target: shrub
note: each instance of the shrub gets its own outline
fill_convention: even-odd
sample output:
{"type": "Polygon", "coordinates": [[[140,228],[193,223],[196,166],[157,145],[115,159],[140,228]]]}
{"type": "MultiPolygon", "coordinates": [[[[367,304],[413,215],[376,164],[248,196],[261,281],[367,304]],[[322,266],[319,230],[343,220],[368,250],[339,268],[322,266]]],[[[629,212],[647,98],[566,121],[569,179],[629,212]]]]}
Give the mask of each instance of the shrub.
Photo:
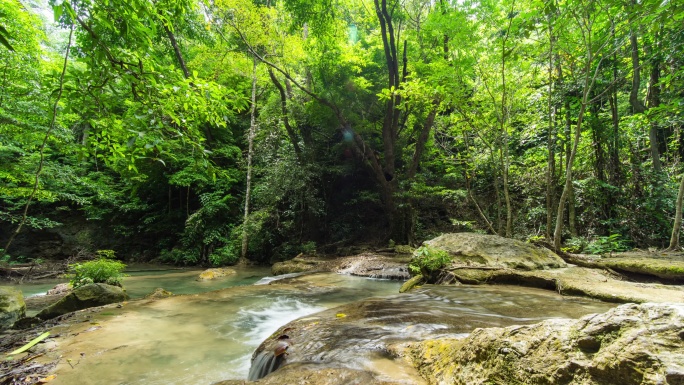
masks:
{"type": "Polygon", "coordinates": [[[451,257],[446,251],[424,246],[422,246],[413,252],[413,257],[409,265],[409,271],[413,276],[421,274],[425,277],[427,277],[434,271],[444,267],[451,262],[451,257]]]}
{"type": "Polygon", "coordinates": [[[216,249],[209,255],[209,259],[214,266],[229,265],[233,265],[238,262],[240,255],[240,245],[236,245],[235,243],[230,243],[227,245],[216,249]]]}
{"type": "Polygon", "coordinates": [[[110,259],[114,257],[114,252],[110,250],[101,250],[96,253],[101,257],[95,260],[68,265],[71,271],[70,280],[70,284],[75,288],[91,283],[104,283],[112,285],[121,286],[121,282],[124,276],[123,271],[127,265],[119,261],[110,259]]]}

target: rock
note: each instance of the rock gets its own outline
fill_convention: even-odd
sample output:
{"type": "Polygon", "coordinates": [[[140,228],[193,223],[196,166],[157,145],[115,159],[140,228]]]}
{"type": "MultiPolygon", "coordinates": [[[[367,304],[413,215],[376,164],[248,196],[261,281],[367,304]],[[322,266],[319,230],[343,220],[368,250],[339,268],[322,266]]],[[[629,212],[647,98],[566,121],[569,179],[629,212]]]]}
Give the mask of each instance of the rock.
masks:
{"type": "Polygon", "coordinates": [[[384,385],[405,384],[405,382],[398,382],[384,381],[376,378],[373,374],[366,371],[346,368],[322,368],[317,365],[295,364],[278,371],[257,381],[231,380],[214,383],[213,385],[246,385],[250,384],[267,385],[300,384],[323,385],[356,385],[360,384],[369,385],[384,385]]]}
{"type": "Polygon", "coordinates": [[[647,303],[642,305],[630,304],[622,305],[605,313],[588,315],[578,320],[560,319],[547,320],[534,325],[499,328],[477,329],[466,338],[430,340],[412,344],[410,348],[410,358],[423,376],[431,383],[468,384],[509,383],[544,384],[576,384],[580,385],[599,384],[684,384],[684,343],[681,332],[684,327],[684,305],[647,303]]]}
{"type": "Polygon", "coordinates": [[[335,265],[332,271],[342,274],[347,274],[371,278],[376,278],[396,280],[408,280],[410,276],[407,265],[410,260],[410,256],[400,257],[390,257],[372,253],[362,253],[357,255],[340,258],[335,261],[335,265]]]}
{"type": "Polygon", "coordinates": [[[55,295],[68,294],[72,289],[71,285],[68,283],[62,283],[57,285],[51,289],[47,291],[46,295],[55,295]]]}
{"type": "Polygon", "coordinates": [[[10,328],[16,321],[25,316],[26,307],[22,292],[12,287],[6,286],[0,286],[0,330],[4,330],[10,328]]]}
{"type": "Polygon", "coordinates": [[[236,274],[235,270],[227,268],[211,268],[202,272],[199,276],[197,280],[199,281],[206,280],[211,280],[236,274]]]}
{"type": "Polygon", "coordinates": [[[525,270],[531,270],[566,267],[565,262],[556,254],[545,248],[538,248],[531,244],[494,235],[486,235],[474,233],[451,233],[442,235],[424,243],[429,246],[447,251],[452,256],[455,263],[470,266],[502,267],[525,270]]]}
{"type": "Polygon", "coordinates": [[[619,272],[628,274],[632,273],[656,277],[663,281],[667,281],[684,282],[684,262],[681,257],[672,256],[665,254],[661,256],[653,253],[643,253],[630,252],[628,253],[618,254],[611,257],[604,258],[600,258],[596,261],[599,265],[607,267],[619,272]]]}
{"type": "Polygon", "coordinates": [[[634,302],[638,303],[651,302],[684,302],[684,287],[673,285],[648,284],[625,281],[616,279],[605,271],[581,267],[572,267],[546,270],[524,271],[512,269],[475,269],[456,267],[452,267],[432,276],[430,282],[442,284],[458,283],[471,284],[509,284],[553,290],[565,295],[579,295],[597,299],[608,302],[621,303],[634,302]]]}
{"type": "Polygon", "coordinates": [[[324,267],[326,260],[310,255],[301,254],[290,260],[281,262],[277,262],[273,264],[271,272],[274,275],[280,275],[304,272],[323,271],[329,271],[329,267],[324,267]]]}
{"type": "Polygon", "coordinates": [[[406,280],[410,278],[407,265],[410,260],[410,256],[401,256],[391,257],[369,252],[359,254],[345,257],[329,258],[305,255],[301,254],[291,260],[282,262],[275,263],[272,267],[272,275],[280,275],[307,272],[332,272],[374,278],[401,280],[406,280]]]}
{"type": "Polygon", "coordinates": [[[173,293],[162,288],[156,288],[154,291],[148,294],[143,298],[148,299],[157,299],[170,297],[174,295],[173,293]]]}
{"type": "Polygon", "coordinates": [[[57,302],[39,312],[36,316],[44,320],[56,317],[71,312],[87,308],[106,305],[127,300],[128,296],[125,291],[121,287],[109,285],[101,283],[95,283],[78,287],[72,290],[72,292],[57,302]]]}
{"type": "MultiPolygon", "coordinates": [[[[317,365],[322,368],[363,369],[370,372],[378,379],[391,382],[402,376],[406,384],[420,384],[422,380],[416,371],[401,359],[394,359],[402,354],[394,353],[394,346],[411,342],[418,343],[422,340],[456,336],[471,332],[477,327],[504,326],[538,322],[542,319],[553,317],[577,317],[610,309],[612,305],[584,299],[568,299],[555,293],[525,288],[503,288],[499,286],[473,288],[465,286],[453,287],[427,285],[405,294],[376,298],[369,298],[297,319],[281,327],[261,344],[255,352],[252,364],[259,368],[258,357],[264,357],[263,353],[278,352],[283,336],[287,336],[288,350],[283,362],[278,362],[280,368],[263,379],[279,378],[281,372],[292,365],[317,365]]],[[[301,383],[282,379],[281,384],[296,384],[301,383]]]]}
{"type": "Polygon", "coordinates": [[[15,322],[12,328],[20,330],[27,329],[34,327],[43,322],[44,321],[40,319],[35,317],[24,317],[15,322]]]}

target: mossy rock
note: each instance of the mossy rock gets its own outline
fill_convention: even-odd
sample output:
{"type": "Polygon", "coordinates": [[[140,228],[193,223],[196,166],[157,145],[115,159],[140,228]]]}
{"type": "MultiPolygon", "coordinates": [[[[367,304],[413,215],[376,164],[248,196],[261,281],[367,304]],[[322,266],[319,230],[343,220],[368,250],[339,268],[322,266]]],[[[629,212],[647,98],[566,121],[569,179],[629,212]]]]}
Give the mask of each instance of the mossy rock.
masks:
{"type": "Polygon", "coordinates": [[[12,287],[6,286],[0,286],[0,330],[8,329],[18,320],[25,316],[26,307],[22,292],[12,287]]]}
{"type": "MultiPolygon", "coordinates": [[[[274,276],[286,274],[317,271],[323,269],[323,267],[328,261],[320,259],[313,255],[308,255],[300,254],[291,260],[273,263],[271,272],[274,276]]],[[[329,271],[329,266],[324,269],[329,271]]]]}
{"type": "Polygon", "coordinates": [[[211,268],[202,272],[197,279],[198,281],[211,280],[228,276],[236,274],[235,270],[228,268],[211,268]]]}
{"type": "Polygon", "coordinates": [[[557,255],[550,250],[517,240],[505,238],[498,236],[473,233],[452,233],[442,235],[424,243],[428,246],[447,251],[452,257],[455,263],[464,265],[508,268],[522,270],[533,270],[566,267],[566,263],[557,255]]]}
{"type": "Polygon", "coordinates": [[[626,385],[649,384],[683,384],[684,372],[682,368],[682,329],[684,325],[684,307],[680,304],[649,304],[631,304],[622,305],[605,313],[588,315],[579,320],[561,319],[547,320],[534,325],[477,329],[464,339],[443,339],[423,341],[412,345],[410,355],[414,365],[430,383],[479,384],[505,383],[510,384],[617,384],[626,385]]]}
{"type": "Polygon", "coordinates": [[[93,283],[75,288],[72,292],[54,304],[44,309],[35,316],[41,319],[46,320],[71,312],[93,307],[101,306],[124,301],[128,299],[128,295],[121,287],[99,283],[93,283]]]}
{"type": "Polygon", "coordinates": [[[154,291],[148,294],[143,298],[148,299],[157,299],[170,297],[175,295],[173,293],[162,288],[156,288],[154,291]]]}
{"type": "Polygon", "coordinates": [[[661,258],[651,258],[646,256],[639,258],[624,257],[606,258],[598,260],[598,264],[602,266],[608,267],[616,271],[654,276],[667,281],[684,281],[684,261],[661,258]]]}

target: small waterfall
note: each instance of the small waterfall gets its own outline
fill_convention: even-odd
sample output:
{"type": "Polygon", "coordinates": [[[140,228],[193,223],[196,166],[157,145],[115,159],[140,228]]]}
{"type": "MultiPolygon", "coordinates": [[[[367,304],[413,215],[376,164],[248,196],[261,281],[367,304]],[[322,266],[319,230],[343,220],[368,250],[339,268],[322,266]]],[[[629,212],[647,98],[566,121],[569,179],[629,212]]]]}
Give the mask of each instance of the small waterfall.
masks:
{"type": "Polygon", "coordinates": [[[264,350],[255,357],[250,368],[248,376],[248,381],[255,381],[264,377],[280,367],[285,359],[285,354],[276,355],[273,351],[264,350]]]}

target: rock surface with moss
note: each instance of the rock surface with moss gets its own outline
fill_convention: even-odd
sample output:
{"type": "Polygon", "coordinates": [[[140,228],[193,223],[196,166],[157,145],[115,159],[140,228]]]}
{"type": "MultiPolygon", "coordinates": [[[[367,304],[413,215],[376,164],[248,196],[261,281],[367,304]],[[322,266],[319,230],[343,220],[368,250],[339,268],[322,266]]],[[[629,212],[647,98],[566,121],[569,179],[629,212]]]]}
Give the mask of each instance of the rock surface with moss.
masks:
{"type": "Polygon", "coordinates": [[[57,302],[39,312],[36,317],[46,320],[71,312],[93,307],[105,305],[124,301],[128,299],[128,295],[121,287],[99,283],[94,283],[81,286],[76,288],[69,294],[57,302]]]}
{"type": "Polygon", "coordinates": [[[580,385],[599,384],[684,384],[684,304],[659,304],[649,303],[640,305],[632,304],[622,305],[605,313],[589,315],[578,320],[560,319],[547,320],[534,325],[499,328],[477,329],[466,338],[432,340],[411,344],[409,357],[429,383],[466,384],[470,385],[498,383],[519,384],[576,384],[580,385]]]}
{"type": "Polygon", "coordinates": [[[451,255],[454,263],[471,266],[511,268],[525,270],[545,269],[565,267],[566,263],[556,254],[545,248],[539,248],[531,244],[494,235],[487,235],[475,233],[449,233],[425,242],[427,246],[446,251],[451,255]]]}
{"type": "Polygon", "coordinates": [[[197,279],[199,281],[207,280],[211,280],[228,276],[236,274],[236,272],[234,269],[226,268],[211,268],[202,272],[197,279]]]}
{"type": "Polygon", "coordinates": [[[18,320],[25,316],[26,307],[22,292],[12,287],[6,286],[0,286],[0,331],[11,327],[18,320]]]}

